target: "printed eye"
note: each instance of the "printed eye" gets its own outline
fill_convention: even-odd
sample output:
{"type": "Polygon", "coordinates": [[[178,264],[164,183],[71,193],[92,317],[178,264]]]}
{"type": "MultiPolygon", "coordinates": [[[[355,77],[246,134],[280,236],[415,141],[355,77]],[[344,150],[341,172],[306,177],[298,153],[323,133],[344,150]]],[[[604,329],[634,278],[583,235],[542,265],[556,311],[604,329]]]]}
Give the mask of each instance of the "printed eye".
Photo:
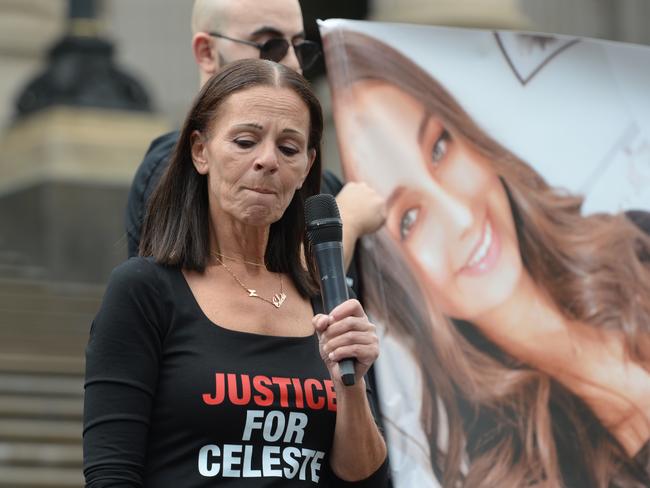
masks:
{"type": "Polygon", "coordinates": [[[402,240],[406,240],[417,220],[419,209],[414,207],[409,209],[403,213],[400,223],[400,236],[402,240]]]}
{"type": "Polygon", "coordinates": [[[238,147],[246,149],[251,147],[256,143],[252,140],[246,139],[240,139],[236,139],[233,141],[238,147]]]}
{"type": "Polygon", "coordinates": [[[448,149],[448,145],[450,138],[449,132],[446,130],[444,130],[434,144],[431,155],[432,164],[436,165],[440,163],[444,158],[447,153],[448,149]]]}

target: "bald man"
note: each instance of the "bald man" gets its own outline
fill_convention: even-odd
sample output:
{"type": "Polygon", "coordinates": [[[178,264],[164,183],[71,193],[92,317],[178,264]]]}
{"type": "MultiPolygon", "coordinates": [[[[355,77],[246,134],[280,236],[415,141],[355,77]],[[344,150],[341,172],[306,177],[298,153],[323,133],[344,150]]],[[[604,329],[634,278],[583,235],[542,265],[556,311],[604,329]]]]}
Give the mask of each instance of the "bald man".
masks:
{"type": "MultiPolygon", "coordinates": [[[[305,41],[301,9],[298,0],[270,0],[261,2],[257,0],[196,0],[192,15],[192,49],[196,62],[199,67],[201,85],[225,64],[240,59],[262,57],[259,49],[247,43],[252,42],[262,44],[271,39],[283,39],[293,46],[298,46],[305,41]],[[216,33],[223,37],[210,35],[216,33]]],[[[302,73],[303,69],[294,49],[288,49],[282,58],[273,60],[302,73]]]]}
{"type": "MultiPolygon", "coordinates": [[[[252,58],[271,59],[302,73],[303,69],[308,69],[318,56],[318,46],[305,40],[301,10],[298,0],[196,0],[192,11],[192,51],[199,70],[201,86],[225,64],[239,59],[252,58]]],[[[357,283],[355,267],[350,265],[356,241],[362,235],[373,232],[383,225],[385,214],[383,198],[363,183],[349,183],[344,186],[332,173],[324,171],[321,191],[335,195],[344,224],[343,243],[346,265],[349,269],[349,282],[355,291],[357,283]]],[[[126,216],[126,227],[129,257],[137,255],[147,202],[169,162],[169,158],[178,138],[178,131],[164,135],[154,140],[137,171],[129,195],[126,216]]]]}

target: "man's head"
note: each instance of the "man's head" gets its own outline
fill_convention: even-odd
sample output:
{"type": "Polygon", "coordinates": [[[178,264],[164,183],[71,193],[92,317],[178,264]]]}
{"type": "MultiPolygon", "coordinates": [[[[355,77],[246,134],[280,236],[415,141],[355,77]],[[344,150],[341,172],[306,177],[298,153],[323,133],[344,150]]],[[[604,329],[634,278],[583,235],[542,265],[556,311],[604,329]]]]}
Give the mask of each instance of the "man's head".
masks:
{"type": "MultiPolygon", "coordinates": [[[[225,64],[240,59],[260,57],[260,50],[254,46],[220,37],[211,36],[210,32],[215,32],[232,39],[261,44],[272,38],[284,38],[291,44],[302,41],[304,37],[302,14],[298,0],[195,0],[192,17],[193,38],[192,43],[193,54],[199,67],[201,85],[225,64]]],[[[301,73],[300,64],[293,49],[291,47],[279,62],[301,73]]]]}

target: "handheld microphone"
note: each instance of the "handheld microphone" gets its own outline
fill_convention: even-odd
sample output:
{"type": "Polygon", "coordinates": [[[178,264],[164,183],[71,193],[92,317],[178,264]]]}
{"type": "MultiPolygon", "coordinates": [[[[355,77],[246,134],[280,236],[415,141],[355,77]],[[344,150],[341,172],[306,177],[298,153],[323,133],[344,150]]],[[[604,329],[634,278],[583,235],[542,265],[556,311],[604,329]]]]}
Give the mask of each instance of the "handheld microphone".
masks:
{"type": "MultiPolygon", "coordinates": [[[[320,194],[309,197],[305,202],[305,215],[307,235],[312,245],[316,259],[320,282],[320,287],[324,311],[329,314],[335,307],[349,298],[343,261],[342,230],[342,223],[337,205],[333,196],[328,194],[320,194]]],[[[347,386],[353,385],[355,380],[354,358],[340,360],[339,366],[343,383],[347,386]]]]}

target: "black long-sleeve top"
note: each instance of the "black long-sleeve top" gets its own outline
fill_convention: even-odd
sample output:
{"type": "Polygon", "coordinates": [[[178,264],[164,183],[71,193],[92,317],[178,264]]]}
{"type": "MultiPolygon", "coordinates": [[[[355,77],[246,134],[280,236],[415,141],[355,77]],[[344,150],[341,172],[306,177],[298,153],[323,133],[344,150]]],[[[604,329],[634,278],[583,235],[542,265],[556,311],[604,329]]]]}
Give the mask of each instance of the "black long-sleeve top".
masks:
{"type": "Polygon", "coordinates": [[[180,269],[161,266],[146,258],[133,258],[114,270],[101,307],[92,325],[87,351],[84,415],[84,472],[88,488],[127,487],[183,488],[217,486],[256,487],[310,487],[319,486],[382,487],[387,483],[387,462],[369,478],[360,482],[348,483],[337,479],[329,467],[329,452],[332,444],[336,412],[336,398],[332,382],[319,354],[317,337],[276,337],[233,331],[212,323],[201,311],[180,269]]]}

